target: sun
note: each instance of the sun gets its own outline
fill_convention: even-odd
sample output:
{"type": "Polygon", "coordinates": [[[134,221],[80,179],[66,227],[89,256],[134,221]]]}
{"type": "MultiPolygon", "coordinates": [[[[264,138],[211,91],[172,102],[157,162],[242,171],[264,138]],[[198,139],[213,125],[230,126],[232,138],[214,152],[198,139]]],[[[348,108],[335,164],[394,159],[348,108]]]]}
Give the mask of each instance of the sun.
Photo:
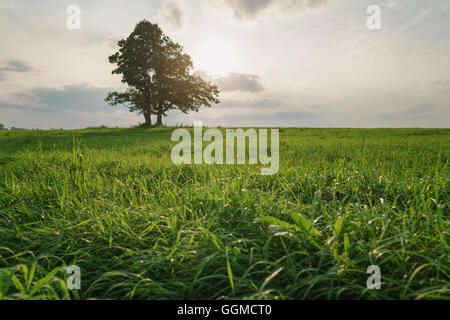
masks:
{"type": "Polygon", "coordinates": [[[200,44],[193,53],[192,56],[195,67],[195,69],[207,71],[210,75],[225,75],[236,70],[237,57],[235,48],[225,41],[219,38],[212,38],[200,44]]]}

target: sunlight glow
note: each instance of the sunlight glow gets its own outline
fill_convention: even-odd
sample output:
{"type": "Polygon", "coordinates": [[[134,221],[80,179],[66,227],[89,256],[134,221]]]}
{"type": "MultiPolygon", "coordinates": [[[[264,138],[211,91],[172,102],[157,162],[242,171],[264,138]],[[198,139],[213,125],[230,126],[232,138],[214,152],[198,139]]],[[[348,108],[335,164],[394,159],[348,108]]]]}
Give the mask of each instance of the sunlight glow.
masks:
{"type": "Polygon", "coordinates": [[[206,41],[199,45],[197,49],[193,51],[192,57],[195,65],[195,69],[207,71],[210,75],[225,75],[236,70],[237,56],[235,49],[230,44],[223,40],[218,38],[214,38],[206,41]]]}

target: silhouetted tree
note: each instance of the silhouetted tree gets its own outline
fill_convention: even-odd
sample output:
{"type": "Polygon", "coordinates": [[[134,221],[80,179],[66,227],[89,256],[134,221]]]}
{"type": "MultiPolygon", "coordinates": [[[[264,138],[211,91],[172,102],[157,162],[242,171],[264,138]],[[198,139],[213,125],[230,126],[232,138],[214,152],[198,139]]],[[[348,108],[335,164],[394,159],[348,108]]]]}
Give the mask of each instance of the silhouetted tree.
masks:
{"type": "Polygon", "coordinates": [[[205,81],[198,76],[192,74],[193,64],[189,55],[184,53],[182,46],[172,41],[169,37],[165,35],[157,24],[153,24],[145,19],[137,24],[134,30],[127,39],[123,39],[118,42],[119,51],[109,57],[110,63],[118,65],[113,74],[122,74],[122,82],[128,84],[128,89],[124,92],[110,92],[105,100],[111,105],[126,105],[130,111],[143,114],[147,125],[151,125],[151,114],[157,115],[156,125],[162,126],[162,117],[167,115],[168,110],[178,109],[185,113],[192,111],[197,111],[203,106],[209,107],[214,103],[219,103],[218,97],[219,93],[217,86],[205,81]]]}
{"type": "Polygon", "coordinates": [[[0,130],[5,130],[5,126],[2,124],[0,124],[0,130]]]}

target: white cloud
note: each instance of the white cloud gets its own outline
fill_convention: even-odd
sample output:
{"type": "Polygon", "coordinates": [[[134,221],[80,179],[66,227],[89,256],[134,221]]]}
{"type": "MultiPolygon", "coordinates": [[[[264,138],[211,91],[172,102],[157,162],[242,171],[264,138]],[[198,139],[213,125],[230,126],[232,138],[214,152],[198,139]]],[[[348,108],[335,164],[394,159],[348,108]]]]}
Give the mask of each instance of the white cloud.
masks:
{"type": "Polygon", "coordinates": [[[176,30],[182,29],[186,21],[186,8],[184,0],[163,0],[160,8],[155,16],[155,20],[159,23],[164,27],[176,30]]]}
{"type": "Polygon", "coordinates": [[[215,76],[209,75],[207,71],[198,71],[194,72],[206,81],[210,81],[214,83],[224,92],[239,92],[258,93],[264,91],[265,88],[263,84],[260,76],[252,74],[234,73],[236,72],[230,73],[226,76],[215,76]]]}
{"type": "Polygon", "coordinates": [[[325,7],[329,4],[329,0],[209,0],[211,5],[221,8],[227,7],[232,10],[234,17],[238,19],[251,19],[268,12],[272,10],[276,12],[290,13],[300,11],[306,9],[319,9],[325,7]]]}

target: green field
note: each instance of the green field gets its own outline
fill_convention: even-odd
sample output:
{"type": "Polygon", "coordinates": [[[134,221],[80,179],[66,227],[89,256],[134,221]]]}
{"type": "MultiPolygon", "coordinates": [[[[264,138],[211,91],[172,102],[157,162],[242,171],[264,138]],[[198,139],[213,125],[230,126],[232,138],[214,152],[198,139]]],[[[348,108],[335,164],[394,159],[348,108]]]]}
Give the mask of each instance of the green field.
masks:
{"type": "Polygon", "coordinates": [[[0,131],[0,299],[384,299],[448,299],[450,295],[449,235],[450,129],[280,129],[280,172],[275,176],[261,176],[259,165],[191,165],[175,166],[171,161],[171,128],[132,128],[128,129],[92,129],[68,131],[0,131]],[[81,270],[81,290],[67,290],[65,267],[76,264],[81,270]],[[369,290],[366,285],[369,265],[379,265],[381,272],[381,290],[369,290]]]}

